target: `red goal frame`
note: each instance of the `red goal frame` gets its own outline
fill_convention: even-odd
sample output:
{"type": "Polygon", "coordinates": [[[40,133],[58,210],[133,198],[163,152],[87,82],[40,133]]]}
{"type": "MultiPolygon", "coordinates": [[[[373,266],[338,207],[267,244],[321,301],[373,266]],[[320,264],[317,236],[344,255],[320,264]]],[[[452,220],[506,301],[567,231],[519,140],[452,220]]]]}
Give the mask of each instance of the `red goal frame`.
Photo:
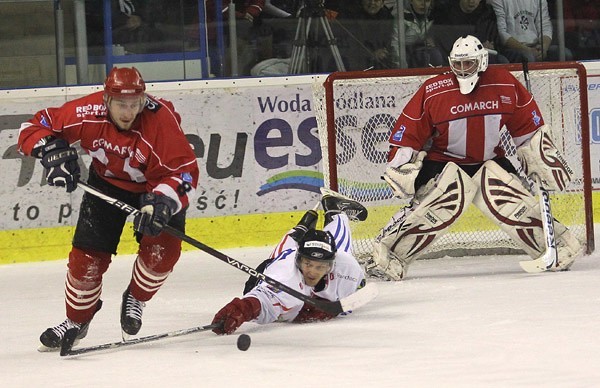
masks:
{"type": "MultiPolygon", "coordinates": [[[[583,187],[585,224],[586,230],[586,253],[589,254],[595,250],[593,216],[590,153],[589,117],[587,87],[587,71],[581,63],[571,61],[567,62],[538,62],[529,64],[529,71],[561,69],[574,69],[578,75],[579,85],[579,94],[581,114],[581,139],[583,167],[583,187]]],[[[330,74],[323,83],[324,88],[325,110],[328,146],[328,171],[331,190],[338,190],[338,175],[337,171],[334,96],[334,82],[340,80],[416,76],[432,76],[446,72],[451,71],[449,67],[441,67],[438,68],[400,69],[367,71],[335,72],[330,74]]],[[[521,64],[504,64],[502,65],[491,65],[505,68],[509,71],[516,72],[524,70],[521,64]]]]}

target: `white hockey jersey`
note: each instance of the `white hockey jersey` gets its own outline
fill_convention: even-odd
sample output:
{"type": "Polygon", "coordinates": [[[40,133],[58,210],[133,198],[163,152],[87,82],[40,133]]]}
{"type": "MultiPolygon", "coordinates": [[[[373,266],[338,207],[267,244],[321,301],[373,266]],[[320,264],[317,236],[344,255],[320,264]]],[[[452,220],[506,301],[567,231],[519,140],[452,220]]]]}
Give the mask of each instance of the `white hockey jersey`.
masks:
{"type": "MultiPolygon", "coordinates": [[[[337,251],[333,268],[326,280],[324,289],[317,291],[304,283],[302,274],[295,264],[296,252],[299,245],[287,233],[269,257],[274,260],[264,269],[264,274],[308,296],[317,297],[331,301],[335,301],[352,294],[356,291],[365,278],[363,270],[352,254],[351,236],[348,219],[345,214],[333,216],[333,221],[325,226],[324,230],[332,232],[336,243],[337,251]]],[[[262,324],[278,321],[293,321],[303,307],[304,302],[282,291],[279,291],[262,281],[243,297],[255,297],[261,302],[261,311],[255,322],[262,324]]]]}

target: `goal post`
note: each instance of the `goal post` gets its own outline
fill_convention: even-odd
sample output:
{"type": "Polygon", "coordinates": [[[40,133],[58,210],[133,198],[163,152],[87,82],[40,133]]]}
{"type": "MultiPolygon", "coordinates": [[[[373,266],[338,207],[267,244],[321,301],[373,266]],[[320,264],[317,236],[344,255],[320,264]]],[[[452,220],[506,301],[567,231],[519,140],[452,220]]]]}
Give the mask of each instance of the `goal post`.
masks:
{"type": "MultiPolygon", "coordinates": [[[[336,72],[329,75],[324,83],[315,83],[313,90],[315,111],[323,157],[324,185],[359,201],[369,209],[369,218],[364,222],[352,224],[355,255],[361,260],[371,255],[374,240],[392,216],[409,203],[393,197],[391,190],[381,178],[386,164],[389,135],[397,118],[408,101],[426,79],[451,70],[446,68],[380,70],[367,72],[336,72]]],[[[529,76],[533,93],[546,123],[550,126],[556,145],[561,151],[574,171],[573,179],[565,192],[551,194],[551,198],[554,217],[569,228],[585,247],[588,254],[594,250],[589,121],[587,102],[587,79],[585,67],[578,62],[543,62],[529,64],[529,76]]],[[[425,257],[430,257],[501,254],[525,254],[504,232],[472,205],[440,240],[436,242],[425,257]]],[[[504,128],[501,134],[501,143],[510,161],[520,170],[513,141],[504,128]]],[[[524,82],[521,64],[491,65],[501,66],[512,72],[519,81],[524,82]]]]}

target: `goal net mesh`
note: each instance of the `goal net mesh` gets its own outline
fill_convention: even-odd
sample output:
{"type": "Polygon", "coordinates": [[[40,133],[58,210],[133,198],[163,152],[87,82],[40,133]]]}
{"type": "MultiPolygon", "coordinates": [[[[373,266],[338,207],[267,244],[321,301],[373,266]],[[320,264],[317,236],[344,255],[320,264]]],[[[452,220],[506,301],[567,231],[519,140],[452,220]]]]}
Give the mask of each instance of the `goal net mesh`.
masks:
{"type": "MultiPolygon", "coordinates": [[[[408,101],[427,78],[434,74],[385,76],[374,78],[335,78],[336,72],[323,84],[315,84],[313,90],[317,123],[323,156],[324,185],[359,201],[369,209],[369,218],[364,222],[352,223],[355,256],[360,260],[371,255],[374,240],[393,214],[409,204],[393,197],[392,192],[381,177],[386,165],[389,135],[397,118],[408,101]],[[335,139],[335,144],[329,144],[328,139],[335,139]]],[[[574,171],[573,179],[565,193],[551,193],[551,203],[554,217],[568,227],[581,242],[585,245],[587,236],[583,186],[584,168],[582,148],[580,82],[576,68],[562,69],[530,70],[529,75],[532,90],[546,123],[551,127],[553,138],[574,171]]],[[[502,254],[525,254],[510,237],[472,205],[468,209],[446,234],[433,245],[425,257],[502,254]]],[[[505,128],[501,135],[501,143],[510,159],[519,171],[520,166],[515,154],[515,145],[505,128]]],[[[522,71],[513,71],[514,75],[525,85],[522,71]]]]}

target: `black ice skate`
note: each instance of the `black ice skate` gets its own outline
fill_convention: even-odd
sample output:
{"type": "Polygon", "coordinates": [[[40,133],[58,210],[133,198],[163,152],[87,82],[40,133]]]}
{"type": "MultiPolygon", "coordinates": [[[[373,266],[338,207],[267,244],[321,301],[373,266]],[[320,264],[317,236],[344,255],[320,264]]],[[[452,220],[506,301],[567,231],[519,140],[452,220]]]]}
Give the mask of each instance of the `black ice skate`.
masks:
{"type": "MultiPolygon", "coordinates": [[[[75,345],[82,339],[86,337],[91,320],[82,324],[74,322],[67,318],[67,319],[57,326],[47,329],[41,334],[40,339],[41,344],[37,351],[43,352],[60,350],[62,340],[68,330],[72,329],[77,331],[73,345],[75,345]]],[[[95,313],[94,314],[100,310],[102,305],[102,301],[98,300],[95,313]]]]}
{"type": "Polygon", "coordinates": [[[133,297],[127,288],[123,295],[121,309],[121,326],[123,333],[123,338],[127,339],[129,335],[136,335],[139,331],[142,325],[142,314],[145,303],[140,301],[133,297]]]}
{"type": "Polygon", "coordinates": [[[325,224],[330,223],[334,215],[342,213],[346,214],[351,221],[364,221],[368,215],[368,211],[363,205],[358,202],[329,189],[321,188],[321,191],[323,195],[321,203],[325,212],[325,224]]]}

